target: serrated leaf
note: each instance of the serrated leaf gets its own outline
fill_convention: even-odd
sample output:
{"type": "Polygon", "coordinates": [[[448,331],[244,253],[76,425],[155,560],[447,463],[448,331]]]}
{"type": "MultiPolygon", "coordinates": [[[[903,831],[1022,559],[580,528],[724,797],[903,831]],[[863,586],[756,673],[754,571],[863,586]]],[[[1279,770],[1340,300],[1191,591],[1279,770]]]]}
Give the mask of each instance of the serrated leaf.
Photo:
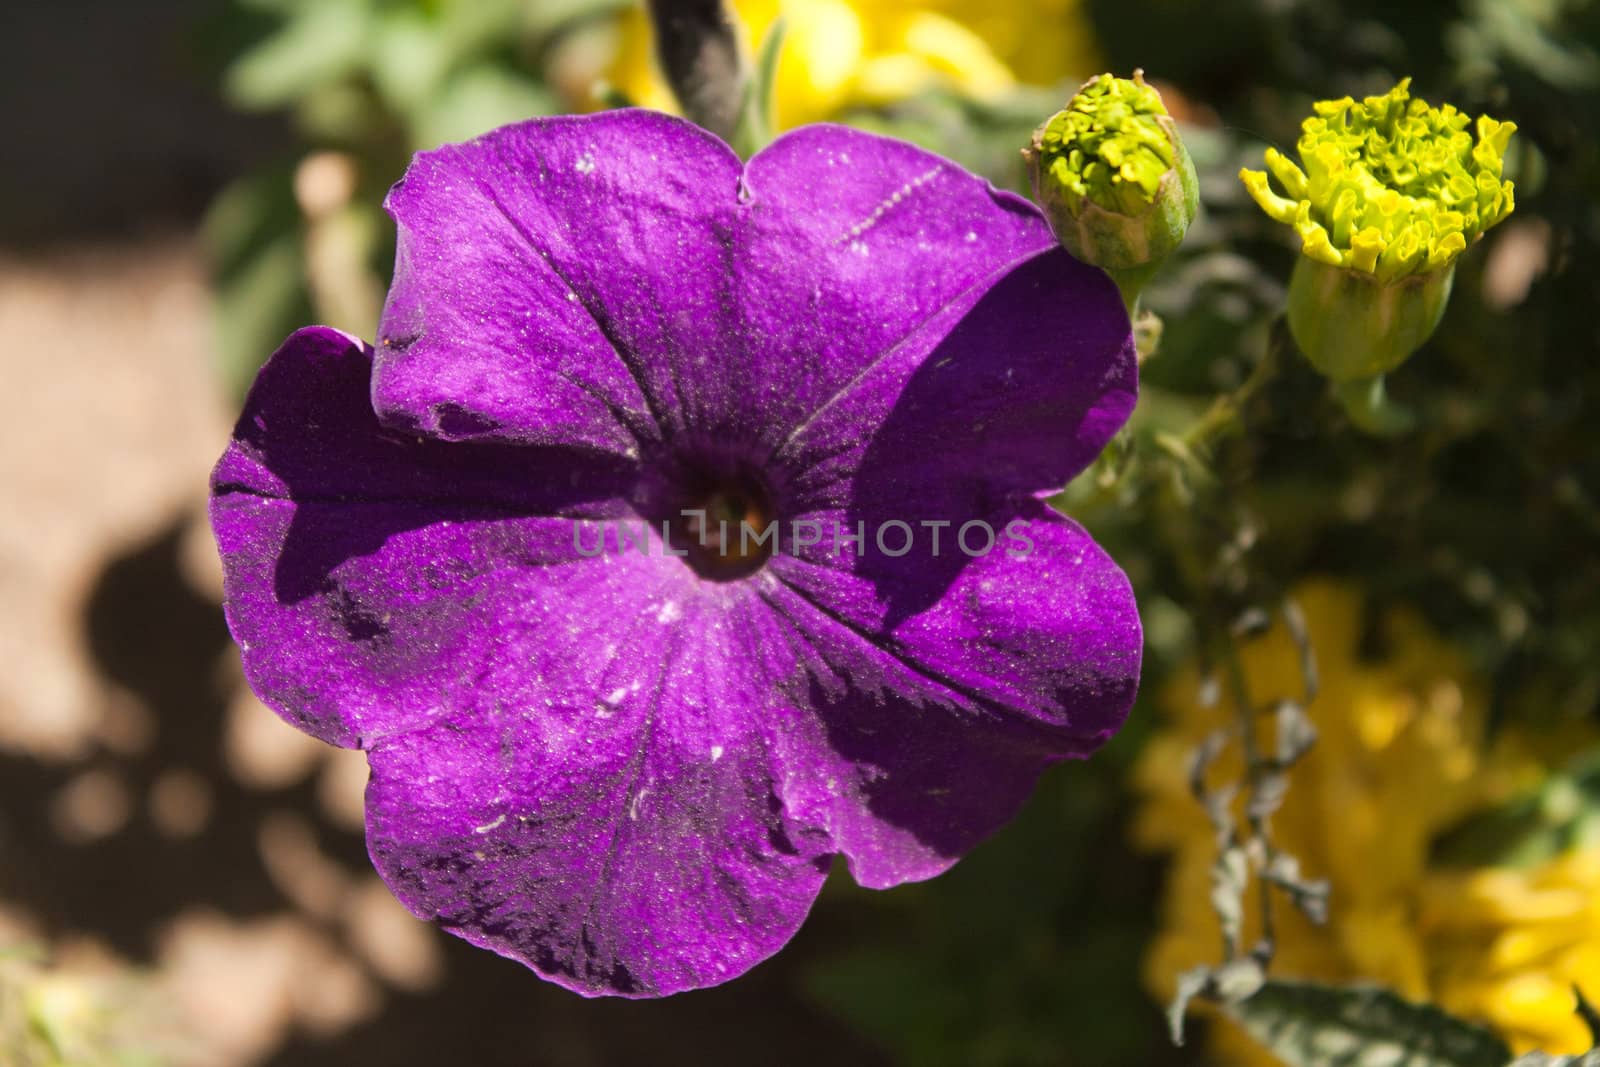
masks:
{"type": "Polygon", "coordinates": [[[1316,728],[1309,718],[1303,706],[1294,701],[1282,701],[1275,707],[1277,760],[1283,765],[1292,764],[1304,756],[1314,744],[1318,736],[1316,728]]]}
{"type": "Polygon", "coordinates": [[[1264,822],[1279,810],[1288,792],[1290,783],[1288,775],[1280,771],[1267,771],[1262,773],[1246,806],[1246,816],[1254,822],[1264,822]]]}
{"type": "Polygon", "coordinates": [[[1223,1011],[1289,1067],[1504,1067],[1511,1059],[1511,1050],[1497,1037],[1486,1030],[1452,1016],[1437,1007],[1409,1002],[1392,992],[1374,987],[1338,987],[1273,979],[1251,998],[1223,1006],[1223,1011]]]}
{"type": "Polygon", "coordinates": [[[1237,846],[1230,846],[1221,852],[1212,868],[1210,902],[1218,917],[1227,944],[1236,946],[1242,934],[1244,914],[1244,893],[1249,884],[1249,862],[1245,851],[1237,846]]]}
{"type": "Polygon", "coordinates": [[[1182,1046],[1184,1042],[1184,1026],[1188,1008],[1191,1001],[1205,991],[1211,980],[1211,969],[1202,966],[1186,970],[1178,976],[1176,992],[1167,1009],[1167,1017],[1171,1039],[1174,1045],[1182,1046]]]}
{"type": "Polygon", "coordinates": [[[1217,997],[1227,1003],[1242,1001],[1254,996],[1265,984],[1266,976],[1262,961],[1252,956],[1244,956],[1224,963],[1212,971],[1211,983],[1217,997]]]}

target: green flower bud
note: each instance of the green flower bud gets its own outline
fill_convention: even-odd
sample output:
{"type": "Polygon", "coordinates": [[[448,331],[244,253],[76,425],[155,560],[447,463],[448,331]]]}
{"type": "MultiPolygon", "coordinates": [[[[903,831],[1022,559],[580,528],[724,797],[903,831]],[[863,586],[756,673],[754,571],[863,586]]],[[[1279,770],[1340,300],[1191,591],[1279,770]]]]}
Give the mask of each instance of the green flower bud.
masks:
{"type": "Polygon", "coordinates": [[[1455,260],[1488,229],[1510,214],[1514,207],[1513,184],[1502,178],[1503,155],[1516,126],[1484,116],[1473,120],[1450,105],[1435,108],[1409,95],[1409,78],[1383,96],[1317,102],[1296,146],[1304,170],[1272,148],[1265,153],[1266,167],[1286,195],[1275,193],[1266,172],[1243,170],[1239,177],[1267,215],[1292,227],[1301,239],[1302,255],[1291,278],[1288,318],[1296,342],[1319,371],[1336,382],[1361,381],[1392,370],[1425,342],[1437,326],[1449,297],[1455,260]]]}
{"type": "Polygon", "coordinates": [[[1102,74],[1086,83],[1063,109],[1039,127],[1024,152],[1036,201],[1043,206],[1059,242],[1076,258],[1105,270],[1116,281],[1130,307],[1145,282],[1181,242],[1198,209],[1198,185],[1193,163],[1159,94],[1135,71],[1132,81],[1102,74]]]}

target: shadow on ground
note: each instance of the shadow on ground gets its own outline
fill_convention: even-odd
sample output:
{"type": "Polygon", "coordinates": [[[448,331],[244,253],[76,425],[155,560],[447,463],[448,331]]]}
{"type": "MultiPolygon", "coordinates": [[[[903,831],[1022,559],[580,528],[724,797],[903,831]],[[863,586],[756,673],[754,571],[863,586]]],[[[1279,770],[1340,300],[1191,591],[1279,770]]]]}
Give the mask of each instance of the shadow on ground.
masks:
{"type": "MultiPolygon", "coordinates": [[[[355,880],[371,875],[361,836],[328,818],[311,778],[277,789],[251,788],[235,779],[224,754],[224,730],[233,677],[226,669],[230,643],[219,607],[187,582],[181,565],[185,516],[103,567],[84,606],[87,637],[95,668],[147,710],[155,728],[141,751],[121,755],[102,746],[77,764],[60,768],[9,755],[0,758],[0,893],[38,917],[50,939],[87,933],[137,964],[157,965],[164,930],[184,915],[203,912],[238,922],[297,913],[297,904],[276,887],[259,849],[264,823],[288,812],[314,827],[318,850],[355,880]],[[133,799],[121,829],[92,841],[69,841],[58,832],[51,805],[70,781],[90,771],[113,776],[133,799]],[[210,817],[189,836],[173,836],[139,799],[177,770],[206,785],[210,817]]],[[[587,1001],[545,984],[518,965],[435,932],[443,958],[443,978],[420,994],[386,987],[379,1013],[332,1036],[314,1038],[297,1030],[264,1061],[276,1067],[427,1066],[466,1056],[479,1065],[656,1063],[873,1064],[882,1060],[799,996],[797,977],[807,964],[846,933],[820,915],[784,954],[731,986],[656,1002],[587,1001]]],[[[335,940],[344,936],[340,927],[322,919],[322,931],[335,940]]]]}

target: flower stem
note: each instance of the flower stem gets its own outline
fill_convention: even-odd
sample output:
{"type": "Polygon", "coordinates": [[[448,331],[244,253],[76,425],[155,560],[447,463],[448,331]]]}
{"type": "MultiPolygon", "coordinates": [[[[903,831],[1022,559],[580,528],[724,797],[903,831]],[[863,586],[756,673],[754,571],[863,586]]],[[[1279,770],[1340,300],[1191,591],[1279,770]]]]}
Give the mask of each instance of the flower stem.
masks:
{"type": "Polygon", "coordinates": [[[723,139],[731,142],[739,125],[748,76],[735,22],[723,0],[649,0],[647,5],[653,28],[660,65],[683,111],[690,120],[723,139]]]}
{"type": "Polygon", "coordinates": [[[1333,387],[1335,397],[1353,424],[1363,431],[1374,436],[1387,437],[1400,435],[1414,428],[1416,421],[1415,415],[1410,409],[1400,406],[1388,398],[1383,375],[1379,375],[1368,379],[1335,383],[1333,387]]]}
{"type": "Polygon", "coordinates": [[[1243,412],[1250,400],[1277,372],[1280,355],[1288,341],[1285,323],[1281,317],[1272,327],[1264,352],[1245,380],[1231,392],[1218,397],[1204,414],[1182,434],[1181,441],[1190,452],[1202,453],[1218,440],[1243,429],[1243,412]]]}

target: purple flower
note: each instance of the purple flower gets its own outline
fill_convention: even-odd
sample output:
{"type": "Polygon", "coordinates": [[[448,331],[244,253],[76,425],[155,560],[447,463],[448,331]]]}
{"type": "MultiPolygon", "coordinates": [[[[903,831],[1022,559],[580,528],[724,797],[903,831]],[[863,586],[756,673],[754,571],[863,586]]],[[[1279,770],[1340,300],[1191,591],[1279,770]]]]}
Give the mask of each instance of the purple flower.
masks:
{"type": "Polygon", "coordinates": [[[654,996],[727,981],[778,950],[802,923],[836,854],[864,887],[931,878],[1015,814],[1044,766],[1090,753],[1121,725],[1136,690],[1142,636],[1127,579],[1082,529],[1039,502],[1094,457],[1133,408],[1137,374],[1127,318],[1112,283],[1062,252],[1031,205],[916,147],[839,127],[800,128],[744,164],[719,140],[670,116],[626,111],[525,123],[419,156],[388,198],[400,249],[376,351],[325,327],[298,331],[262,370],[213,481],[212,517],[226,568],[226,610],[253,689],[288,721],[327,742],[368,751],[367,838],[375,866],[410,910],[584,995],[654,996]],[[649,551],[618,550],[622,521],[651,523],[649,551]],[[777,538],[742,547],[721,534],[773,522],[777,538]]]}

